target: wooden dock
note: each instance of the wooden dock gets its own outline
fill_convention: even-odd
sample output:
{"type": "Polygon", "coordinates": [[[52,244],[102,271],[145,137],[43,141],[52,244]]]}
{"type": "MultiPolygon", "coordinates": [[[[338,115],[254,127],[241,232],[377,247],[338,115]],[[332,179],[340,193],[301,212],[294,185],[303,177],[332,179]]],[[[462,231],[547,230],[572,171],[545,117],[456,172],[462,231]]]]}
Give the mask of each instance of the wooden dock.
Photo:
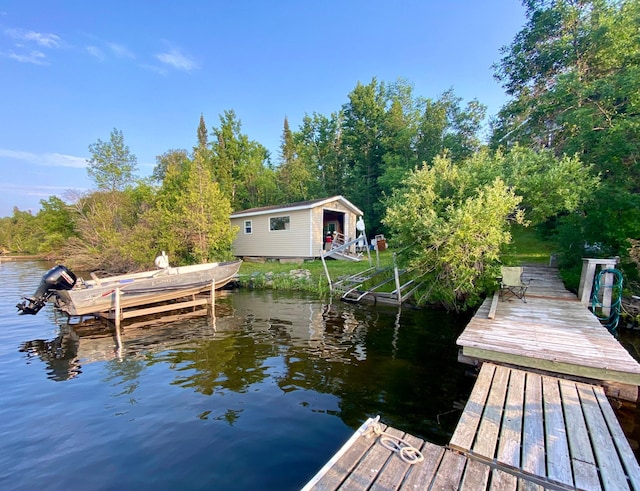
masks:
{"type": "Polygon", "coordinates": [[[563,286],[555,269],[542,267],[525,267],[525,278],[532,279],[526,303],[516,298],[502,301],[497,295],[486,300],[457,341],[462,348],[461,360],[482,366],[477,380],[449,444],[442,447],[382,424],[374,418],[365,422],[326,465],[307,484],[303,490],[442,490],[507,490],[540,489],[563,490],[640,490],[640,467],[602,387],[613,382],[628,388],[637,395],[640,384],[640,366],[596,318],[563,286]],[[403,448],[422,457],[412,462],[400,455],[403,448]]]}
{"type": "Polygon", "coordinates": [[[307,491],[350,490],[506,490],[535,489],[570,490],[640,490],[640,467],[630,446],[601,387],[485,363],[449,444],[441,447],[369,419],[303,489],[307,491]],[[422,459],[413,463],[403,459],[397,449],[408,445],[421,452],[422,459]],[[395,451],[381,441],[387,434],[402,439],[395,451]]]}
{"type": "Polygon", "coordinates": [[[524,277],[532,279],[526,298],[526,303],[516,298],[495,301],[494,313],[491,306],[493,299],[487,298],[458,339],[457,344],[462,347],[462,361],[489,361],[593,380],[619,383],[634,388],[637,396],[637,388],[640,384],[640,365],[590,311],[581,304],[575,295],[565,289],[555,269],[537,266],[524,268],[524,277]]]}

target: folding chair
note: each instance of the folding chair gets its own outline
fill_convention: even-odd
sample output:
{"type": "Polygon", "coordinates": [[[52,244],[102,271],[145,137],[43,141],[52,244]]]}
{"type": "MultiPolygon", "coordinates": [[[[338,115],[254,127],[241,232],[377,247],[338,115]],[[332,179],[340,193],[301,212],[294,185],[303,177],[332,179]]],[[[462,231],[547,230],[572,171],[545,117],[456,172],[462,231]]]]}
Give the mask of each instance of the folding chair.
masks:
{"type": "Polygon", "coordinates": [[[526,303],[526,292],[531,281],[531,279],[525,282],[522,278],[523,272],[523,267],[509,267],[501,266],[500,292],[500,296],[503,300],[509,296],[514,296],[526,303]]]}

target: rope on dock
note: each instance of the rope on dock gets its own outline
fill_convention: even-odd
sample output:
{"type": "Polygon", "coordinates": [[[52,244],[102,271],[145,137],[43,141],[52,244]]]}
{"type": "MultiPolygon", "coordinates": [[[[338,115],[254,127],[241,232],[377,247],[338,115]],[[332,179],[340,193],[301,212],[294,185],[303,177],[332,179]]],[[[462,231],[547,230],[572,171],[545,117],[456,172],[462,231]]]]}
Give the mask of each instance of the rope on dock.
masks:
{"type": "Polygon", "coordinates": [[[369,430],[379,437],[379,441],[384,447],[393,452],[398,453],[399,457],[405,462],[409,464],[415,464],[424,460],[423,454],[417,449],[403,439],[385,432],[382,428],[379,422],[379,415],[372,422],[368,429],[369,430]]]}

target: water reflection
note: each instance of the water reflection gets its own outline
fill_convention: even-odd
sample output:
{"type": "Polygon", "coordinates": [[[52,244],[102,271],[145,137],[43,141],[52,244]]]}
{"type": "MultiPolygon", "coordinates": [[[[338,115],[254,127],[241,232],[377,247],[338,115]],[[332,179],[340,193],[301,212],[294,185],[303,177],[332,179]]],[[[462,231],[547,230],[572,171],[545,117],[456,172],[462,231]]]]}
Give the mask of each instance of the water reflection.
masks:
{"type": "MultiPolygon", "coordinates": [[[[48,376],[54,380],[68,380],[82,374],[82,366],[97,361],[107,362],[105,382],[117,387],[114,397],[124,398],[127,404],[136,404],[139,379],[145,371],[157,367],[170,370],[172,374],[168,383],[206,396],[240,394],[263,390],[266,385],[274,383],[282,394],[301,390],[300,404],[311,411],[338,413],[347,424],[357,426],[364,414],[388,413],[387,422],[400,424],[404,429],[431,427],[437,441],[448,429],[442,430],[443,420],[457,420],[457,403],[469,388],[460,384],[462,368],[456,362],[455,341],[458,330],[454,318],[437,313],[410,312],[322,302],[302,296],[293,296],[271,292],[237,292],[216,300],[216,324],[204,317],[137,328],[122,327],[120,350],[115,334],[95,335],[93,329],[84,324],[62,326],[58,337],[50,341],[35,340],[24,343],[21,348],[30,364],[36,356],[47,364],[48,376]],[[317,393],[338,397],[339,405],[317,403],[317,393]],[[453,374],[434,377],[444,371],[453,374]],[[437,319],[439,326],[428,322],[437,319]]],[[[195,416],[201,419],[211,418],[233,424],[242,416],[242,408],[227,406],[200,412],[195,416]]]]}
{"type": "Polygon", "coordinates": [[[73,330],[65,330],[52,340],[45,340],[39,339],[25,342],[20,346],[19,351],[24,353],[27,359],[27,363],[31,363],[37,357],[47,365],[47,377],[52,380],[57,381],[64,381],[75,377],[81,373],[81,368],[78,358],[79,338],[73,330]]]}

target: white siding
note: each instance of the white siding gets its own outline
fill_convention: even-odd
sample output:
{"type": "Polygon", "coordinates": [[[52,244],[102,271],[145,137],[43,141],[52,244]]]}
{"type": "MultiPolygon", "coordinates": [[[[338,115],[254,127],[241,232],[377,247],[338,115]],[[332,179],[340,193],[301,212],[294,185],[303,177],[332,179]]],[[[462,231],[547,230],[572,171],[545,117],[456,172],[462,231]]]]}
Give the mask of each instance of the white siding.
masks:
{"type": "Polygon", "coordinates": [[[309,247],[308,243],[309,231],[309,215],[308,210],[291,211],[282,210],[269,215],[259,215],[251,217],[231,218],[232,225],[239,225],[241,229],[233,244],[234,255],[239,256],[282,257],[309,257],[309,247]],[[270,217],[280,217],[285,216],[290,216],[289,230],[270,231],[270,217]],[[252,223],[252,234],[244,234],[244,222],[250,219],[252,223]]]}
{"type": "Polygon", "coordinates": [[[323,225],[324,210],[330,210],[344,212],[344,231],[346,236],[353,239],[357,237],[355,226],[357,216],[355,212],[338,200],[320,203],[315,207],[303,209],[298,208],[294,209],[282,208],[269,212],[259,211],[255,214],[248,212],[243,216],[231,218],[231,224],[240,228],[233,245],[234,255],[241,257],[245,256],[286,258],[287,257],[318,257],[324,244],[323,225]],[[290,216],[289,230],[270,231],[269,225],[271,217],[290,216]],[[252,234],[246,234],[244,225],[249,219],[252,223],[252,234]]]}

